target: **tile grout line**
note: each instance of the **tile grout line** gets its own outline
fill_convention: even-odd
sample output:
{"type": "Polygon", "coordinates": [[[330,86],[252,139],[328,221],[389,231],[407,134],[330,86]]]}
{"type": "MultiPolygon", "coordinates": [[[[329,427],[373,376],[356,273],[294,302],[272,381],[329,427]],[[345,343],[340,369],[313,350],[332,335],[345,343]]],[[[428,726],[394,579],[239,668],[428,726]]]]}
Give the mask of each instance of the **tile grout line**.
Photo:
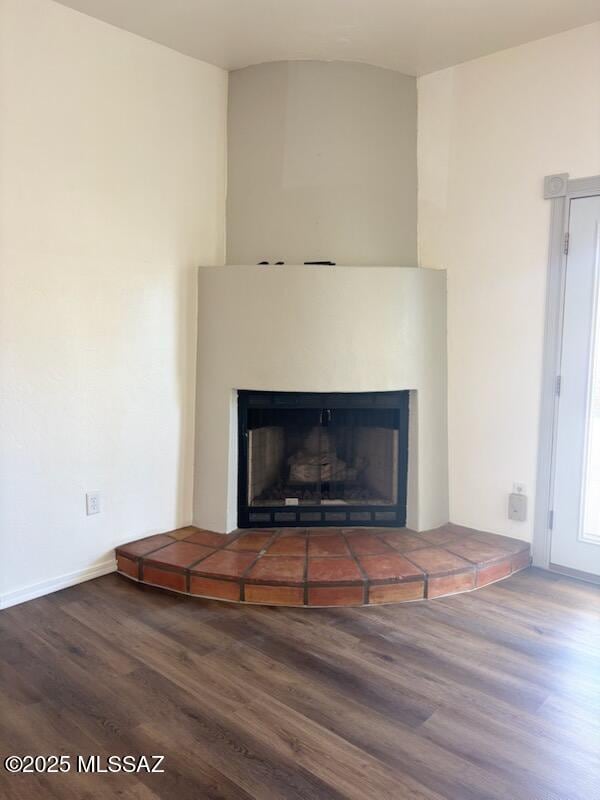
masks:
{"type": "Polygon", "coordinates": [[[344,541],[363,579],[363,605],[369,605],[369,590],[370,588],[369,579],[348,541],[347,536],[343,531],[339,532],[344,541]]]}
{"type": "MultiPolygon", "coordinates": [[[[237,535],[228,543],[215,548],[213,548],[212,552],[208,554],[203,556],[187,565],[184,569],[190,570],[198,564],[210,557],[223,550],[227,548],[229,544],[234,542],[240,537],[237,535]]],[[[190,544],[195,544],[197,543],[190,542],[190,544]]],[[[204,546],[203,544],[198,546],[204,546]]]]}
{"type": "MultiPolygon", "coordinates": [[[[151,556],[167,547],[180,542],[187,542],[188,539],[177,539],[170,536],[171,531],[160,534],[152,534],[156,536],[162,535],[167,536],[172,539],[172,541],[157,548],[153,549],[142,555],[133,556],[120,552],[120,547],[115,548],[115,557],[120,555],[127,558],[138,561],[138,571],[139,579],[143,581],[143,568],[147,559],[151,556]]],[[[174,568],[165,570],[174,572],[183,571],[184,575],[191,567],[208,557],[226,547],[228,543],[225,543],[213,549],[213,552],[210,553],[184,567],[178,567],[175,565],[167,565],[163,562],[156,562],[156,567],[164,569],[165,566],[174,568]]],[[[235,541],[240,535],[239,533],[232,537],[231,541],[235,541]]],[[[186,576],[186,585],[190,584],[186,576]]],[[[229,533],[223,535],[229,537],[229,533]]],[[[188,542],[190,544],[197,544],[193,542],[188,542]]],[[[190,536],[194,535],[193,532],[190,536]]]]}
{"type": "MultiPolygon", "coordinates": [[[[223,551],[232,543],[238,540],[242,534],[238,532],[235,534],[222,534],[226,537],[227,541],[217,547],[213,548],[213,551],[197,560],[192,562],[183,568],[186,578],[186,585],[188,588],[188,593],[191,593],[191,582],[192,576],[191,571],[193,567],[219,552],[223,551]]],[[[194,542],[188,542],[189,544],[198,544],[198,546],[205,546],[194,542]]],[[[187,542],[186,538],[180,541],[187,542]]],[[[222,580],[228,580],[225,578],[220,578],[222,580]]],[[[201,532],[203,529],[197,529],[201,532]]],[[[192,537],[194,534],[190,534],[192,537]]],[[[213,578],[218,580],[219,578],[213,578]]]]}
{"type": "MultiPolygon", "coordinates": [[[[256,554],[255,558],[241,574],[237,578],[240,588],[240,602],[245,602],[245,577],[271,545],[280,538],[281,533],[281,529],[279,528],[274,530],[274,531],[267,542],[256,554]]],[[[241,533],[240,538],[245,534],[241,533]]]]}
{"type": "Polygon", "coordinates": [[[401,554],[416,568],[422,570],[424,578],[424,599],[428,599],[429,589],[429,582],[430,576],[429,571],[424,569],[410,559],[407,554],[401,554]]]}
{"type": "Polygon", "coordinates": [[[310,535],[307,530],[305,538],[305,550],[304,579],[303,600],[303,604],[308,607],[309,603],[308,579],[309,539],[310,535]]]}
{"type": "Polygon", "coordinates": [[[496,559],[488,563],[486,562],[473,561],[467,557],[459,554],[448,548],[446,548],[449,552],[473,565],[474,571],[474,588],[478,588],[477,585],[478,578],[481,570],[481,566],[493,565],[502,561],[508,559],[510,567],[512,564],[512,557],[508,554],[496,559]]]}

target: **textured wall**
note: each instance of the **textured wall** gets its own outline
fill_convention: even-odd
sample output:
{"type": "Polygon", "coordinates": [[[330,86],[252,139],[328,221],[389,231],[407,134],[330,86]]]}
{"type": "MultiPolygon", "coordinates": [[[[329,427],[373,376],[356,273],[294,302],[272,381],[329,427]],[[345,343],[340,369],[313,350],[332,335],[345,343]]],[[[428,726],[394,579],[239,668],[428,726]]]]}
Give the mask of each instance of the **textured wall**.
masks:
{"type": "Polygon", "coordinates": [[[421,265],[445,267],[448,278],[448,324],[450,515],[453,522],[525,539],[531,539],[537,453],[550,204],[543,199],[543,176],[568,171],[572,178],[600,174],[600,22],[479,59],[419,79],[419,240],[421,265]],[[529,520],[519,523],[507,519],[507,496],[516,480],[525,484],[530,498],[529,520]]]}
{"type": "Polygon", "coordinates": [[[235,264],[282,260],[289,263],[328,259],[343,264],[415,266],[416,262],[416,80],[396,72],[358,63],[298,61],[262,64],[230,73],[228,140],[227,263],[235,264]]]}
{"type": "Polygon", "coordinates": [[[121,542],[191,521],[192,511],[196,317],[196,265],[223,260],[227,73],[46,0],[2,0],[0,30],[0,171],[0,328],[1,350],[0,545],[4,600],[7,604],[112,566],[112,547],[121,542]],[[85,517],[85,492],[100,490],[104,505],[100,515],[85,517]]]}

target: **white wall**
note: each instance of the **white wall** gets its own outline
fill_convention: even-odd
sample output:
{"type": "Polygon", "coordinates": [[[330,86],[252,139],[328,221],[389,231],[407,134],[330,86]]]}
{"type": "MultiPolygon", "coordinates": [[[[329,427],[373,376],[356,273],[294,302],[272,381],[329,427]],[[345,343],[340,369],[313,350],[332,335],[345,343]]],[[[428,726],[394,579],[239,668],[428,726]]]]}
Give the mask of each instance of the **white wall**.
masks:
{"type": "Polygon", "coordinates": [[[343,62],[296,61],[260,64],[230,73],[227,226],[227,260],[229,264],[285,261],[287,265],[312,260],[333,260],[339,264],[416,266],[417,177],[416,172],[416,78],[366,64],[343,62]]]}
{"type": "Polygon", "coordinates": [[[191,521],[192,504],[196,330],[196,265],[223,262],[227,73],[46,0],[1,0],[0,36],[0,280],[1,379],[0,526],[4,604],[9,604],[77,578],[111,568],[115,544],[191,521]],[[86,517],[84,495],[89,489],[102,491],[104,508],[99,516],[86,517]]]}
{"type": "Polygon", "coordinates": [[[446,424],[445,275],[439,271],[388,267],[307,267],[303,266],[265,267],[246,265],[199,269],[197,432],[195,518],[196,525],[227,533],[237,526],[237,442],[236,389],[333,392],[416,390],[417,396],[411,394],[407,525],[422,531],[448,522],[446,424]]]}
{"type": "Polygon", "coordinates": [[[526,539],[531,539],[537,450],[549,215],[549,204],[542,199],[543,175],[560,172],[581,177],[600,173],[600,22],[422,77],[418,81],[419,245],[421,265],[448,269],[449,432],[450,516],[453,522],[526,539]],[[525,482],[530,499],[529,518],[526,523],[509,522],[506,513],[507,494],[515,481],[525,482]]]}

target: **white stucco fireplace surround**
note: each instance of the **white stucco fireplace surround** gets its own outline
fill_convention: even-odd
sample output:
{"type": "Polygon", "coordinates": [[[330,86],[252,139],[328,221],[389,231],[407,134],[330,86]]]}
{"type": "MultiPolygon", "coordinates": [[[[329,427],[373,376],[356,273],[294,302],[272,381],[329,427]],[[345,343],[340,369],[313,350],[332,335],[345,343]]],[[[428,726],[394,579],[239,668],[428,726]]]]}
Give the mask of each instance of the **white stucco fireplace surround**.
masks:
{"type": "Polygon", "coordinates": [[[268,266],[238,265],[199,268],[198,349],[194,525],[218,532],[230,532],[237,528],[237,393],[239,389],[289,392],[351,392],[410,391],[407,509],[407,527],[421,532],[448,522],[448,490],[446,380],[446,276],[444,271],[404,267],[322,266],[268,266]]]}

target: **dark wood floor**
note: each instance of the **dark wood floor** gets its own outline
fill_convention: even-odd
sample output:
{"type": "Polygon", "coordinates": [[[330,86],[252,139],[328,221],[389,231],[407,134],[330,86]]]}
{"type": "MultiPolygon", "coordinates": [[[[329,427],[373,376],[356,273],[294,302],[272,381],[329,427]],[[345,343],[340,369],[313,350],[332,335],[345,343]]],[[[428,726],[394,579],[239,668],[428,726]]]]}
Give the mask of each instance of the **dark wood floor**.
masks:
{"type": "Polygon", "coordinates": [[[267,800],[404,800],[597,800],[600,796],[600,590],[594,586],[530,569],[500,583],[463,595],[405,605],[351,609],[291,609],[228,605],[166,594],[110,575],[0,613],[0,749],[3,754],[165,754],[165,774],[9,775],[0,768],[0,798],[91,798],[267,800]]]}

